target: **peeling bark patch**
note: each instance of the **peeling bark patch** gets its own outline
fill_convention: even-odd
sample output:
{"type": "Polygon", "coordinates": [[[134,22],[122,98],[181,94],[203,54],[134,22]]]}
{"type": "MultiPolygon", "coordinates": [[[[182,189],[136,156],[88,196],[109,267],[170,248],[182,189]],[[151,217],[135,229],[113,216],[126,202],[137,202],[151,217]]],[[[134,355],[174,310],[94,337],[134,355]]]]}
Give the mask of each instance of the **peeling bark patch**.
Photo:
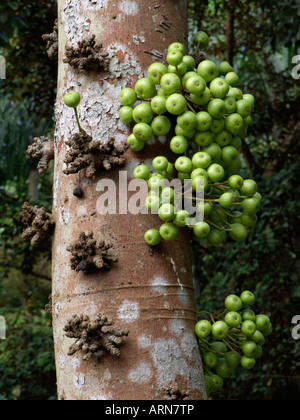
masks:
{"type": "Polygon", "coordinates": [[[89,32],[91,25],[91,21],[80,13],[81,9],[81,3],[77,0],[66,0],[62,12],[62,19],[64,26],[65,33],[68,39],[68,43],[75,45],[79,41],[85,38],[85,35],[89,32]]]}
{"type": "Polygon", "coordinates": [[[101,84],[95,82],[88,85],[86,95],[88,99],[81,112],[82,118],[90,127],[94,138],[100,138],[102,142],[109,141],[110,138],[114,137],[116,143],[123,143],[129,134],[129,127],[121,122],[119,118],[119,95],[122,89],[132,82],[133,79],[139,77],[142,73],[140,65],[134,55],[129,52],[127,46],[116,44],[111,44],[107,49],[110,61],[109,74],[104,77],[101,84]]]}
{"type": "MultiPolygon", "coordinates": [[[[116,145],[124,144],[130,132],[130,127],[120,121],[119,116],[120,103],[119,102],[119,97],[121,90],[135,82],[143,74],[141,68],[140,64],[134,54],[128,50],[128,46],[116,43],[106,46],[106,50],[110,61],[109,72],[102,75],[100,81],[89,79],[88,84],[85,75],[81,75],[71,69],[68,72],[68,77],[64,91],[75,90],[80,92],[85,100],[82,100],[78,109],[83,128],[90,133],[94,139],[100,139],[102,144],[106,144],[113,138],[116,145]]],[[[57,122],[56,127],[55,143],[57,149],[61,137],[68,139],[78,131],[73,110],[64,106],[63,102],[61,101],[56,103],[55,113],[57,122]]],[[[73,42],[69,39],[70,46],[73,42]]],[[[83,39],[79,37],[78,40],[83,39]]]]}
{"type": "Polygon", "coordinates": [[[135,321],[139,318],[139,306],[137,302],[133,302],[126,300],[125,300],[122,305],[119,309],[118,314],[118,318],[123,320],[123,321],[127,323],[131,323],[135,321]]]}
{"type": "Polygon", "coordinates": [[[119,6],[121,12],[122,12],[127,15],[133,15],[131,16],[137,15],[137,14],[139,11],[139,6],[137,2],[126,0],[122,0],[119,6]]]}
{"type": "Polygon", "coordinates": [[[143,384],[149,381],[150,380],[152,375],[151,370],[151,366],[149,363],[145,363],[141,362],[135,369],[131,370],[128,376],[131,381],[136,383],[143,384]]]}

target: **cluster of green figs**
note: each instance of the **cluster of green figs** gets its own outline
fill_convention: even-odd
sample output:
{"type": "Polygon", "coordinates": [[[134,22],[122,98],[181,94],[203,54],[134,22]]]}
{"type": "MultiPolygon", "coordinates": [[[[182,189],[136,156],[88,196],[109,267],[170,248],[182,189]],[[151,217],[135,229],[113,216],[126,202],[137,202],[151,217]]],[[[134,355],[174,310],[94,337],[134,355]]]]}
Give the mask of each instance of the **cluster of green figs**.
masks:
{"type": "Polygon", "coordinates": [[[240,366],[246,370],[250,370],[254,368],[258,359],[262,357],[265,340],[272,332],[272,325],[269,317],[263,314],[257,314],[250,308],[255,302],[255,297],[253,293],[249,291],[244,291],[240,297],[236,295],[229,295],[225,301],[225,311],[219,315],[214,315],[210,313],[204,312],[199,313],[199,316],[206,316],[209,320],[203,319],[198,322],[195,327],[195,333],[198,338],[205,374],[205,379],[208,396],[214,392],[221,390],[224,384],[224,379],[229,379],[234,370],[240,366]]]}
{"type": "MultiPolygon", "coordinates": [[[[135,168],[134,177],[148,182],[149,192],[145,205],[153,212],[157,211],[162,223],[160,229],[149,229],[145,234],[145,241],[152,246],[158,245],[162,239],[169,241],[176,239],[180,228],[189,227],[192,231],[195,239],[217,246],[223,242],[228,234],[234,241],[242,241],[246,239],[250,228],[257,224],[257,214],[262,198],[258,191],[256,182],[250,179],[243,179],[239,174],[241,167],[241,158],[239,152],[252,120],[251,116],[255,102],[253,95],[243,93],[239,87],[239,77],[228,62],[221,62],[218,66],[214,61],[204,60],[197,65],[192,55],[185,55],[184,45],[176,42],[169,46],[166,63],[156,62],[149,66],[147,76],[138,80],[133,88],[128,87],[122,90],[119,98],[122,105],[120,109],[120,118],[123,123],[132,124],[132,134],[126,139],[133,152],[140,152],[155,137],[167,139],[173,156],[172,160],[166,157],[165,141],[161,142],[162,153],[153,160],[151,169],[143,163],[135,168]],[[190,220],[193,215],[179,204],[176,193],[169,183],[175,178],[183,183],[190,181],[192,189],[188,193],[202,217],[191,225],[190,220]],[[197,198],[196,193],[204,191],[202,199],[197,198]]],[[[195,37],[196,48],[202,50],[209,45],[209,37],[203,32],[199,32],[195,37]]],[[[185,198],[182,192],[181,199],[185,198]]]]}

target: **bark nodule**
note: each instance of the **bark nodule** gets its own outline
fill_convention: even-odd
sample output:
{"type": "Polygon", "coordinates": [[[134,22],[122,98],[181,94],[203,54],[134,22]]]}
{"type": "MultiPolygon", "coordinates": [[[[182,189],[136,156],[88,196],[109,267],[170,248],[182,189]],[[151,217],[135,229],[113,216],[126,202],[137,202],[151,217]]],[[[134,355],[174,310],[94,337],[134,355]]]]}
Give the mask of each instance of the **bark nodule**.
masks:
{"type": "Polygon", "coordinates": [[[128,149],[128,145],[124,144],[118,145],[115,144],[114,139],[111,139],[108,144],[103,144],[98,140],[94,140],[84,130],[73,135],[66,143],[70,148],[64,161],[67,166],[63,172],[67,175],[79,173],[83,169],[85,169],[85,176],[89,179],[95,179],[97,174],[104,170],[109,171],[116,166],[123,166],[126,161],[124,154],[128,149]]]}
{"type": "Polygon", "coordinates": [[[120,357],[121,353],[119,347],[123,341],[123,337],[128,337],[129,331],[124,329],[120,330],[116,330],[111,328],[105,328],[113,326],[113,322],[104,315],[98,315],[94,321],[91,321],[89,317],[85,315],[74,315],[67,323],[64,329],[67,337],[76,339],[76,342],[69,348],[68,355],[71,356],[80,351],[84,352],[83,360],[87,361],[94,355],[99,363],[104,355],[107,352],[116,357],[120,357]]]}
{"type": "Polygon", "coordinates": [[[79,71],[89,71],[96,72],[103,71],[107,72],[109,69],[110,60],[109,60],[107,52],[101,52],[103,46],[101,43],[96,45],[95,35],[88,38],[78,42],[77,47],[74,47],[66,45],[65,52],[65,57],[63,61],[79,71]]]}
{"type": "Polygon", "coordinates": [[[53,140],[44,136],[40,136],[42,137],[37,137],[33,139],[33,143],[28,147],[27,152],[31,157],[35,159],[40,159],[37,167],[39,174],[43,174],[48,168],[50,163],[54,158],[54,144],[53,140]]]}
{"type": "Polygon", "coordinates": [[[114,256],[111,252],[112,245],[106,243],[102,240],[97,246],[97,242],[94,238],[93,232],[91,232],[87,235],[82,231],[78,240],[69,247],[68,250],[72,255],[71,262],[71,268],[77,272],[82,271],[87,274],[100,270],[104,269],[109,270],[112,264],[118,262],[118,258],[114,256]]]}
{"type": "Polygon", "coordinates": [[[55,224],[51,214],[47,213],[44,207],[40,208],[37,206],[33,207],[26,201],[23,206],[22,211],[20,214],[20,218],[23,224],[29,227],[23,232],[22,237],[24,239],[31,239],[31,245],[35,247],[42,241],[44,237],[52,236],[54,230],[55,224]]]}
{"type": "Polygon", "coordinates": [[[58,20],[56,19],[54,23],[53,32],[50,34],[46,34],[42,35],[43,40],[47,42],[46,50],[47,50],[48,57],[51,59],[58,56],[58,20]]]}

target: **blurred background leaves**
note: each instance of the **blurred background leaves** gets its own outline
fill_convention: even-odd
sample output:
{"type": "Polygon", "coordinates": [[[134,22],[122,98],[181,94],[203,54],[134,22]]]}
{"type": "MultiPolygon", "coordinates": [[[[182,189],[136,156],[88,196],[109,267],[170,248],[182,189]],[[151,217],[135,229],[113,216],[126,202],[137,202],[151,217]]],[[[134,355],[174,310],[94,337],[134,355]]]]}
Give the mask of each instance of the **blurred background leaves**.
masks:
{"type": "Polygon", "coordinates": [[[19,215],[24,201],[28,200],[51,211],[52,203],[52,170],[41,177],[37,176],[36,165],[26,154],[27,147],[36,136],[46,135],[53,136],[53,107],[56,91],[57,64],[48,58],[42,38],[42,34],[51,32],[56,15],[56,1],[48,0],[31,1],[25,0],[0,2],[0,54],[6,58],[7,65],[6,80],[0,81],[0,314],[6,318],[7,328],[7,340],[0,342],[0,400],[39,400],[56,399],[56,385],[51,318],[44,309],[51,291],[51,244],[44,243],[37,251],[21,238],[23,227],[19,219],[19,215]]]}

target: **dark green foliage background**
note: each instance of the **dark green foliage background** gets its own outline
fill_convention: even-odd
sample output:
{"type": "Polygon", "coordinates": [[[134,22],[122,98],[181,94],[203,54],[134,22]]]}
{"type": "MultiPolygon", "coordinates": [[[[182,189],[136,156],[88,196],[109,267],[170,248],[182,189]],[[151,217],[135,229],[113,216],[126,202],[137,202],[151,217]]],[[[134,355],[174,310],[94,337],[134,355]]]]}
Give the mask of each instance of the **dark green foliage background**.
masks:
{"type": "MultiPolygon", "coordinates": [[[[34,0],[0,2],[0,54],[7,58],[7,79],[0,82],[0,314],[6,318],[7,328],[7,340],[0,342],[0,400],[41,400],[56,399],[56,385],[51,318],[44,309],[51,291],[51,274],[50,270],[51,244],[45,244],[37,251],[32,249],[29,243],[21,239],[23,227],[19,219],[19,215],[24,201],[28,200],[29,182],[29,175],[36,166],[25,153],[34,136],[51,134],[53,130],[53,105],[55,96],[57,65],[48,59],[42,34],[51,32],[56,15],[56,1],[34,0]]],[[[38,204],[51,210],[52,202],[52,178],[51,171],[38,179],[35,186],[39,200],[38,204]]]]}
{"type": "MultiPolygon", "coordinates": [[[[201,28],[213,36],[207,58],[226,59],[226,24],[230,12],[234,22],[234,39],[230,47],[234,55],[235,68],[241,77],[241,88],[256,96],[256,107],[253,125],[243,146],[243,176],[251,176],[255,178],[264,197],[258,224],[244,244],[230,242],[217,249],[193,244],[195,277],[198,285],[198,306],[213,312],[222,310],[225,295],[247,289],[253,290],[257,297],[256,311],[266,313],[271,317],[275,331],[268,341],[263,358],[252,372],[238,371],[230,381],[226,381],[224,390],[212,399],[262,400],[297,399],[300,391],[300,345],[291,338],[291,318],[300,312],[299,251],[300,207],[299,166],[300,110],[299,103],[300,81],[293,80],[291,58],[298,53],[300,19],[298,2],[263,0],[248,1],[244,0],[189,0],[189,23],[191,36],[201,28]]],[[[24,201],[28,199],[28,177],[34,166],[24,152],[34,136],[51,134],[56,82],[57,63],[48,59],[42,34],[51,32],[56,15],[55,0],[25,0],[21,1],[8,1],[0,5],[0,54],[7,58],[7,80],[0,83],[0,314],[5,316],[8,324],[8,339],[0,342],[0,399],[39,400],[56,399],[56,394],[51,317],[45,313],[44,308],[51,290],[50,245],[45,243],[37,254],[21,237],[22,227],[18,215],[24,201]]],[[[52,174],[51,167],[47,174],[38,178],[39,204],[51,209],[51,184],[52,174]]]]}

